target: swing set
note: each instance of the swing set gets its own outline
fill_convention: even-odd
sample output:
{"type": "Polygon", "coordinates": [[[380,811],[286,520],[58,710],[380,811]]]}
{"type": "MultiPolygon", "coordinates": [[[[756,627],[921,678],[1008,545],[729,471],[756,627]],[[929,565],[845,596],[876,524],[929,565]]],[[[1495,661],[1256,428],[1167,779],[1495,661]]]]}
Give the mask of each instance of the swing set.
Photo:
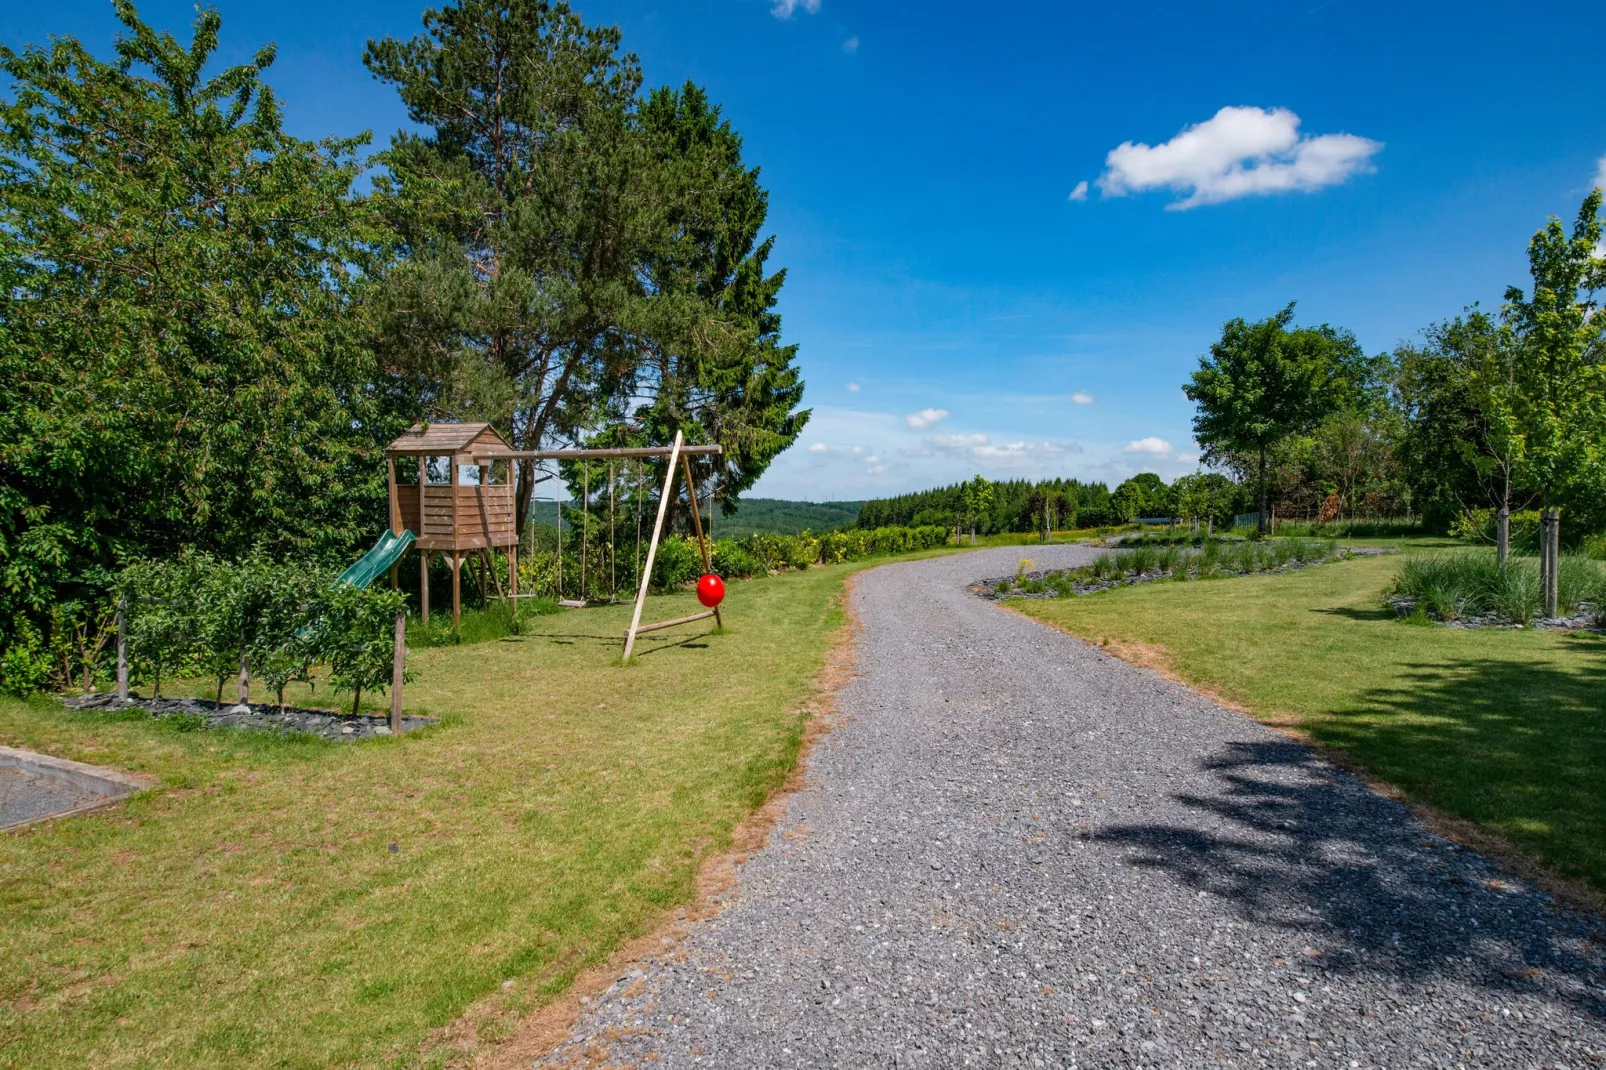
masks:
{"type": "MultiPolygon", "coordinates": [[[[512,465],[521,462],[580,460],[586,462],[582,475],[584,502],[581,554],[581,600],[577,603],[559,602],[567,606],[585,605],[590,510],[589,461],[603,459],[609,461],[609,532],[615,533],[616,517],[614,463],[662,457],[667,459],[665,478],[649,543],[645,567],[639,567],[640,525],[639,493],[637,497],[637,557],[639,581],[631,622],[625,635],[622,662],[629,663],[638,635],[713,618],[717,626],[723,626],[719,606],[724,596],[723,583],[712,571],[710,550],[700,514],[689,458],[693,456],[719,456],[723,451],[720,445],[687,445],[677,430],[672,446],[514,451],[493,429],[494,442],[477,435],[465,457],[485,474],[499,461],[509,462],[508,492],[513,489],[512,465]],[[699,600],[705,607],[704,611],[668,620],[643,624],[641,620],[649,584],[670,501],[675,492],[677,469],[684,479],[695,534],[699,545],[703,568],[697,591],[699,600]]],[[[615,543],[611,533],[607,551],[612,598],[617,596],[615,543]]],[[[558,567],[561,571],[562,518],[559,504],[559,544],[558,567]]],[[[456,575],[454,569],[454,609],[456,601],[456,575]]],[[[518,598],[514,576],[513,597],[518,598]]]]}

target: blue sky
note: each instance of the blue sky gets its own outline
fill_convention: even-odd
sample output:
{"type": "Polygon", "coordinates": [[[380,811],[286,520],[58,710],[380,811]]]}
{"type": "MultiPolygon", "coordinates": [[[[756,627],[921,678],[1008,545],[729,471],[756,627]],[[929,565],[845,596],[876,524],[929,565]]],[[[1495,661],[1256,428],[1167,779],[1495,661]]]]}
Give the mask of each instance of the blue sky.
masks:
{"type": "MultiPolygon", "coordinates": [[[[1569,218],[1606,162],[1599,41],[1606,39],[1606,4],[1561,2],[1530,10],[1503,5],[1329,0],[1150,5],[868,3],[851,0],[682,0],[676,3],[578,2],[587,21],[619,24],[651,83],[705,84],[738,128],[770,191],[777,263],[790,271],[782,302],[787,340],[798,343],[814,417],[798,444],[776,462],[754,493],[817,500],[871,497],[970,476],[1118,478],[1145,469],[1171,477],[1194,467],[1189,405],[1179,387],[1228,317],[1260,318],[1297,299],[1299,320],[1348,326],[1370,352],[1384,350],[1475,300],[1494,306],[1506,284],[1524,282],[1526,240],[1549,214],[1569,218]]],[[[225,52],[240,57],[270,39],[281,51],[270,80],[285,99],[289,126],[304,137],[372,130],[381,143],[404,119],[393,93],[369,79],[358,58],[368,36],[415,33],[420,9],[404,3],[223,2],[225,52]]],[[[0,10],[0,39],[13,46],[58,32],[104,49],[116,28],[108,0],[58,0],[0,10]]],[[[189,2],[143,3],[149,21],[180,32],[194,14],[189,2]]]]}

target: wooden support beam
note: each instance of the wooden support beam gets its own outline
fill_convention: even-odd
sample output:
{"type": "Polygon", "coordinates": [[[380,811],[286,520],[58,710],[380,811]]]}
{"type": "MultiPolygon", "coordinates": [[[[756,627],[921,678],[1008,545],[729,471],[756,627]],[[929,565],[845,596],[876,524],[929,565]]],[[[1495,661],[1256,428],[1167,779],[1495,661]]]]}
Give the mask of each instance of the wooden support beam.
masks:
{"type": "Polygon", "coordinates": [[[471,455],[476,464],[481,460],[532,460],[649,458],[685,455],[722,455],[723,447],[719,445],[683,445],[676,451],[673,446],[659,447],[648,447],[540,450],[524,451],[490,449],[473,451],[471,455]]]}
{"type": "Polygon", "coordinates": [[[716,610],[709,610],[678,618],[639,626],[636,630],[637,634],[645,633],[669,628],[702,620],[717,616],[716,610]]]}
{"type": "Polygon", "coordinates": [[[402,529],[397,483],[395,458],[387,455],[387,478],[389,498],[389,525],[392,533],[399,535],[402,529]]]}
{"type": "Polygon", "coordinates": [[[682,433],[677,430],[666,467],[666,475],[644,569],[641,573],[639,587],[630,627],[626,637],[622,661],[627,664],[633,652],[634,643],[640,628],[640,622],[657,549],[672,490],[683,439],[682,433]]]}
{"type": "MultiPolygon", "coordinates": [[[[712,572],[710,552],[701,522],[692,472],[688,457],[681,458],[694,527],[701,551],[704,575],[712,572]]],[[[718,627],[723,627],[717,604],[711,611],[718,627]]]]}

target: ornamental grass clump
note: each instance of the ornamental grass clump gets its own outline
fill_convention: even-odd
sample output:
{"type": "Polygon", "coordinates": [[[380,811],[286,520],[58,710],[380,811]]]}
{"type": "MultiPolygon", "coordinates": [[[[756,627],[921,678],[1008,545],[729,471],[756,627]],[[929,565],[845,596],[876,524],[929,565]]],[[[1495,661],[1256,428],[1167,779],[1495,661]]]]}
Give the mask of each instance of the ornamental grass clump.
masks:
{"type": "MultiPolygon", "coordinates": [[[[1468,550],[1409,558],[1396,575],[1393,590],[1397,596],[1413,599],[1421,611],[1431,618],[1446,621],[1487,614],[1513,624],[1527,624],[1541,613],[1542,599],[1538,566],[1532,558],[1512,558],[1502,567],[1491,550],[1468,550]]],[[[1573,614],[1583,603],[1598,606],[1606,595],[1606,568],[1582,555],[1564,555],[1560,560],[1559,604],[1562,614],[1573,614]]]]}

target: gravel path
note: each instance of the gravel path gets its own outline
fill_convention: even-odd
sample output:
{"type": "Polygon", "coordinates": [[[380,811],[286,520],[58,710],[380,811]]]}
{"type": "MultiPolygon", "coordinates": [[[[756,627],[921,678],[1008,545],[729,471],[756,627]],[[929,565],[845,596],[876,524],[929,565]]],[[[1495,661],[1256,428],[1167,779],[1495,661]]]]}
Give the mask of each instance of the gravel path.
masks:
{"type": "Polygon", "coordinates": [[[967,593],[966,582],[1010,571],[1021,551],[1048,568],[1085,563],[1086,549],[997,550],[883,567],[860,576],[853,603],[862,627],[856,677],[841,693],[843,723],[812,752],[808,786],[790,798],[782,825],[745,865],[725,908],[663,958],[641,962],[591,1005],[566,1043],[537,1065],[650,1065],[656,1068],[1032,1066],[1591,1067],[1606,1063],[1606,926],[1558,908],[1483,860],[1428,833],[1400,807],[1280,736],[1185,690],[967,593]]]}

